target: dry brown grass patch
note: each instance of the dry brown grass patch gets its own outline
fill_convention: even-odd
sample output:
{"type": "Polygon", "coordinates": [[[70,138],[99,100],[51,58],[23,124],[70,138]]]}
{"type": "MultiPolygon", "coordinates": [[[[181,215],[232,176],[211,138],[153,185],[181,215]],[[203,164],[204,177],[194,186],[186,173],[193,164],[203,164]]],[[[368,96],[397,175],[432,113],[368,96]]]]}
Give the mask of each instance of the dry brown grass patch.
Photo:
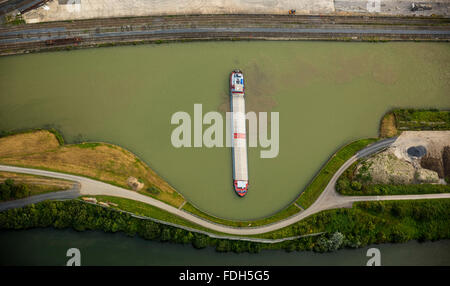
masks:
{"type": "Polygon", "coordinates": [[[397,131],[395,117],[393,113],[389,113],[384,116],[381,122],[380,129],[380,136],[384,138],[388,137],[392,137],[397,135],[398,133],[398,129],[397,131]]]}
{"type": "Polygon", "coordinates": [[[137,178],[145,184],[144,188],[140,193],[146,194],[168,203],[177,207],[184,202],[184,198],[178,193],[172,187],[132,153],[118,146],[104,143],[86,143],[60,146],[56,148],[43,148],[41,152],[34,151],[39,150],[36,145],[40,145],[41,137],[50,136],[57,142],[53,134],[47,131],[39,131],[47,134],[38,137],[33,133],[21,134],[20,139],[27,141],[30,148],[21,148],[22,152],[10,150],[15,148],[13,144],[0,145],[0,150],[4,150],[5,154],[11,154],[7,156],[0,157],[0,162],[6,164],[41,168],[86,176],[117,185],[129,189],[127,185],[127,179],[131,176],[137,178]],[[161,191],[151,193],[145,190],[153,186],[161,191]]]}
{"type": "Polygon", "coordinates": [[[10,156],[27,154],[39,152],[43,152],[55,149],[59,147],[59,143],[54,134],[44,130],[37,131],[18,134],[0,138],[0,158],[3,157],[10,156]]]}

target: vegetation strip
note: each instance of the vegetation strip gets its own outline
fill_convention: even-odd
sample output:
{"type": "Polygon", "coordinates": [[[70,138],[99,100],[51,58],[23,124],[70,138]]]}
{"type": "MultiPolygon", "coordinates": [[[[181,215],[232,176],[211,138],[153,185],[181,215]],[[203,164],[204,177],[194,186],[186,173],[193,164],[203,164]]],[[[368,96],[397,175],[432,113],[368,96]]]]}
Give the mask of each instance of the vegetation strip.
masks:
{"type": "Polygon", "coordinates": [[[449,111],[434,109],[396,109],[391,112],[395,115],[397,129],[402,130],[450,130],[450,113],[449,111]]]}

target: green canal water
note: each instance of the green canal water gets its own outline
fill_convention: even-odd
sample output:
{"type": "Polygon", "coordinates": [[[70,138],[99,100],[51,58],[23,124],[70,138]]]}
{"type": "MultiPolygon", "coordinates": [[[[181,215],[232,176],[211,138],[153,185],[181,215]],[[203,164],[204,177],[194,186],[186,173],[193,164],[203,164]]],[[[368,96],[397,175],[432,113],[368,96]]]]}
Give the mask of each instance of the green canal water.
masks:
{"type": "Polygon", "coordinates": [[[366,43],[312,42],[209,42],[92,49],[6,57],[0,58],[0,130],[54,126],[62,131],[68,142],[77,140],[102,141],[121,145],[138,155],[189,200],[203,210],[221,217],[233,219],[255,219],[275,213],[295,199],[338,146],[359,138],[376,136],[380,119],[385,112],[394,107],[420,108],[425,107],[450,108],[450,45],[443,43],[366,43]],[[175,127],[169,122],[176,111],[185,111],[193,115],[194,104],[203,103],[203,113],[210,111],[226,112],[229,106],[228,87],[229,72],[235,68],[243,69],[246,77],[247,111],[279,112],[280,122],[279,156],[272,159],[260,159],[261,148],[249,148],[249,171],[250,187],[246,198],[237,198],[232,188],[231,150],[227,148],[174,148],[171,143],[171,134],[175,127]]]}
{"type": "Polygon", "coordinates": [[[65,254],[69,248],[78,248],[81,253],[81,265],[175,265],[179,266],[202,265],[227,265],[231,266],[248,265],[351,265],[364,266],[370,258],[366,256],[368,248],[376,247],[381,251],[381,265],[450,265],[450,240],[420,243],[414,241],[403,244],[385,244],[356,249],[346,249],[331,253],[322,254],[311,252],[262,251],[257,254],[218,253],[212,248],[196,250],[192,246],[149,241],[138,238],[131,238],[121,233],[113,234],[93,231],[81,232],[70,230],[36,229],[22,231],[0,231],[0,265],[65,265],[68,259],[65,254]]]}

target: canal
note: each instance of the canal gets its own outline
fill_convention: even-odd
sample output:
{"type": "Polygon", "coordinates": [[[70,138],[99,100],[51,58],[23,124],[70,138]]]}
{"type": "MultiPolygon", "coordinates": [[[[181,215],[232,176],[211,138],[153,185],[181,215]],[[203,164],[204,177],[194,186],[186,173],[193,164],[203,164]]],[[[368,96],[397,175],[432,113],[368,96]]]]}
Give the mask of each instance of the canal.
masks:
{"type": "Polygon", "coordinates": [[[235,266],[246,265],[290,265],[294,266],[313,265],[349,265],[364,266],[370,257],[366,256],[368,249],[374,247],[380,250],[382,265],[450,265],[450,240],[421,243],[414,241],[403,244],[389,244],[375,245],[358,249],[345,249],[330,253],[300,252],[291,252],[267,250],[254,254],[219,253],[212,248],[198,250],[189,245],[184,245],[147,241],[137,237],[131,238],[122,233],[113,234],[94,231],[78,232],[69,229],[65,230],[49,229],[34,229],[22,231],[0,231],[0,265],[65,265],[68,259],[65,254],[69,248],[79,248],[81,255],[81,264],[86,266],[91,265],[100,265],[104,266],[117,265],[162,265],[166,266],[217,265],[235,266]]]}
{"type": "Polygon", "coordinates": [[[132,46],[34,54],[0,58],[0,131],[50,126],[60,129],[69,143],[77,140],[100,141],[118,144],[137,154],[189,200],[203,210],[221,217],[233,219],[256,219],[275,213],[295,199],[333,152],[341,145],[359,138],[377,136],[380,119],[385,112],[394,107],[422,108],[427,107],[450,108],[450,45],[443,43],[354,43],[332,42],[214,42],[132,46]],[[202,104],[204,114],[209,111],[227,112],[229,106],[228,77],[231,69],[242,68],[246,77],[246,111],[279,112],[280,126],[279,155],[275,158],[260,158],[261,147],[249,148],[249,191],[245,199],[238,198],[232,190],[231,150],[227,148],[175,148],[171,143],[171,133],[177,127],[171,124],[171,116],[180,110],[193,115],[194,103],[202,104]]]}

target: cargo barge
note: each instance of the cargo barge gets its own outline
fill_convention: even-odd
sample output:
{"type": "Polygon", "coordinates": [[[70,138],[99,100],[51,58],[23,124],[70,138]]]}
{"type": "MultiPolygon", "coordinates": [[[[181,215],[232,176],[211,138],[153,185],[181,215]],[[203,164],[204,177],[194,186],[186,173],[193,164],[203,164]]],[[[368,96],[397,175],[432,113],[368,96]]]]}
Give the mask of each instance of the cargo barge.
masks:
{"type": "Polygon", "coordinates": [[[245,94],[243,73],[239,70],[234,70],[230,76],[230,87],[231,109],[232,118],[231,122],[232,142],[233,181],[233,185],[236,193],[241,197],[245,196],[248,190],[248,171],[247,152],[246,129],[245,102],[244,95],[245,94]]]}

